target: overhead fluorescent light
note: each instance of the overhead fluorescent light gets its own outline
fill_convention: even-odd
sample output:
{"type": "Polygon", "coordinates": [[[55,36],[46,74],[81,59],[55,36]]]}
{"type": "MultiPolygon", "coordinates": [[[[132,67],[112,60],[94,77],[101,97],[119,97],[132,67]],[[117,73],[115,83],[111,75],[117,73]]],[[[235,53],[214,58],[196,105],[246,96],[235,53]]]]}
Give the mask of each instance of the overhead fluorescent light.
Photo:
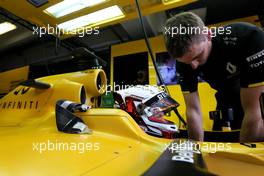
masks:
{"type": "Polygon", "coordinates": [[[78,11],[84,8],[93,6],[104,2],[108,0],[65,0],[48,8],[43,11],[57,18],[61,17],[74,12],[77,11],[78,11]]]}
{"type": "Polygon", "coordinates": [[[180,1],[182,0],[162,0],[163,4],[167,5],[170,4],[175,3],[180,1]]]}
{"type": "Polygon", "coordinates": [[[0,35],[1,35],[8,32],[17,28],[16,25],[13,24],[9,22],[4,22],[0,24],[0,35]]]}
{"type": "Polygon", "coordinates": [[[86,26],[94,26],[102,24],[108,22],[118,19],[122,18],[125,16],[121,9],[116,5],[109,7],[80,17],[76,18],[72,20],[67,21],[58,25],[59,29],[62,29],[67,31],[68,32],[72,31],[72,30],[80,28],[86,26]]]}

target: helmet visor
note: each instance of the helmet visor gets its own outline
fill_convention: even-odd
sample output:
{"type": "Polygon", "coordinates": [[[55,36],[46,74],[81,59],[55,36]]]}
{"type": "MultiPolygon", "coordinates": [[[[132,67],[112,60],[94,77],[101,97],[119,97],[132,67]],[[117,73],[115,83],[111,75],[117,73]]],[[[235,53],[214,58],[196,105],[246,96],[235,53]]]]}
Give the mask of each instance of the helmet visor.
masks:
{"type": "Polygon", "coordinates": [[[150,109],[155,109],[157,111],[158,108],[160,112],[161,111],[165,112],[169,111],[173,108],[175,108],[179,106],[179,103],[177,102],[169,96],[164,92],[160,92],[162,93],[157,94],[144,102],[143,102],[145,106],[152,108],[150,109]]]}

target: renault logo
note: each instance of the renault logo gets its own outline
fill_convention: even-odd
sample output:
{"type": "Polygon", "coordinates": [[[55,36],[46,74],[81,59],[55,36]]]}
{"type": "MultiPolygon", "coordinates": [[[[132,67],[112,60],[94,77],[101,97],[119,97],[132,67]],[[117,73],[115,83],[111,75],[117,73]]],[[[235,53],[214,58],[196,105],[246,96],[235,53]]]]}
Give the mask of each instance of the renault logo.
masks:
{"type": "Polygon", "coordinates": [[[229,62],[228,62],[226,66],[226,70],[230,73],[232,74],[236,72],[237,70],[236,66],[232,64],[229,62]]]}

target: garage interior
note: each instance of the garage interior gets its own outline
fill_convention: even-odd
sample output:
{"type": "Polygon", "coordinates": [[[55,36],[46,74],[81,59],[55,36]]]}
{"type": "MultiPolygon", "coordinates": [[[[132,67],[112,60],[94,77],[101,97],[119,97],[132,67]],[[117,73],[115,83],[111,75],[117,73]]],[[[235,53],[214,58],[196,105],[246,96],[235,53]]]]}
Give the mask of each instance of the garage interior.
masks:
{"type": "MultiPolygon", "coordinates": [[[[135,13],[130,20],[123,20],[123,22],[114,22],[110,25],[100,27],[100,35],[87,35],[83,37],[74,36],[68,37],[62,40],[50,35],[46,35],[42,37],[38,37],[37,35],[32,35],[35,24],[31,21],[24,19],[15,13],[21,13],[17,10],[12,11],[12,6],[16,6],[14,2],[1,1],[0,22],[9,22],[15,24],[17,29],[9,32],[0,36],[1,44],[0,48],[1,58],[1,64],[0,66],[1,72],[27,65],[32,65],[41,69],[42,67],[43,73],[39,72],[34,75],[34,67],[31,69],[33,70],[30,75],[31,78],[36,78],[41,76],[65,72],[66,70],[59,70],[59,67],[55,72],[51,67],[48,71],[43,65],[49,65],[60,60],[65,60],[67,63],[68,58],[49,59],[64,54],[69,51],[79,47],[84,47],[102,58],[108,63],[110,62],[111,52],[111,45],[118,44],[143,39],[143,33],[140,28],[139,22],[135,13]]],[[[247,0],[242,1],[236,0],[200,0],[182,6],[160,11],[159,9],[155,9],[155,5],[160,3],[160,0],[143,0],[142,2],[143,6],[153,6],[154,12],[148,15],[144,16],[144,22],[148,37],[154,37],[162,34],[162,26],[167,19],[175,14],[185,11],[191,11],[199,15],[204,20],[206,25],[210,25],[232,20],[254,16],[259,16],[255,19],[256,23],[263,23],[264,14],[263,9],[263,0],[257,0],[253,1],[247,0]]],[[[124,6],[132,11],[136,11],[134,1],[124,1],[124,6]]],[[[29,10],[39,10],[35,6],[27,1],[23,2],[21,0],[21,4],[25,4],[29,10]]],[[[33,18],[43,23],[48,23],[42,19],[36,16],[33,18]]],[[[106,71],[108,76],[110,72],[109,64],[107,64],[106,71]]],[[[32,18],[34,17],[27,14],[27,18],[32,18]]],[[[55,0],[48,3],[55,3],[58,1],[55,0]]],[[[47,6],[45,3],[41,8],[47,6]]]]}
{"type": "MultiPolygon", "coordinates": [[[[258,175],[264,171],[264,143],[239,143],[239,130],[219,131],[213,129],[214,120],[211,116],[216,108],[215,91],[201,79],[199,85],[199,91],[201,103],[201,110],[204,114],[203,128],[205,132],[205,142],[198,142],[188,141],[186,109],[184,105],[185,101],[178,82],[178,75],[174,70],[173,77],[166,85],[171,97],[177,101],[174,105],[178,111],[165,112],[166,120],[175,123],[179,131],[176,137],[167,139],[146,133],[140,123],[132,117],[134,111],[126,112],[122,108],[122,102],[117,105],[115,93],[106,94],[111,86],[121,85],[118,90],[122,90],[122,85],[162,85],[157,76],[156,71],[145,41],[138,14],[135,0],[78,0],[85,7],[72,7],[72,9],[53,13],[51,7],[64,3],[68,3],[68,7],[72,6],[76,0],[0,0],[0,147],[0,155],[4,156],[0,164],[0,175],[134,175],[171,175],[175,172],[179,175],[234,175],[234,169],[238,175],[258,175]],[[96,145],[89,146],[93,151],[40,151],[35,144],[42,144],[47,141],[56,143],[61,141],[76,144],[85,143],[100,144],[101,152],[95,151],[96,145]],[[181,138],[187,144],[191,143],[199,146],[197,150],[180,152],[177,157],[170,155],[169,150],[174,150],[173,145],[182,143],[181,138]],[[67,31],[67,27],[77,23],[74,19],[79,19],[84,16],[88,18],[88,25],[80,22],[79,28],[88,29],[88,33],[79,35],[67,31]],[[117,7],[120,14],[109,19],[105,18],[111,13],[104,13],[102,22],[95,21],[99,11],[117,7]],[[85,133],[68,130],[64,127],[74,121],[79,125],[83,123],[85,127],[85,133]],[[61,117],[69,115],[71,121],[65,125],[63,122],[69,119],[58,120],[58,112],[62,113],[61,117]],[[5,32],[1,27],[7,28],[10,24],[14,29],[5,32]],[[185,161],[174,164],[167,157],[171,157],[178,161],[185,161]],[[219,151],[214,150],[216,146],[224,149],[219,151]],[[83,2],[96,3],[90,6],[83,2]],[[69,103],[74,108],[69,110],[69,103]],[[60,123],[65,126],[59,127],[60,123]],[[63,108],[68,109],[66,113],[63,108]]],[[[165,63],[175,67],[175,62],[166,61],[170,57],[165,46],[162,34],[166,20],[179,13],[188,11],[197,14],[209,27],[220,26],[235,22],[249,22],[264,30],[264,0],[138,0],[143,17],[143,22],[156,62],[159,66],[165,63]]]]}

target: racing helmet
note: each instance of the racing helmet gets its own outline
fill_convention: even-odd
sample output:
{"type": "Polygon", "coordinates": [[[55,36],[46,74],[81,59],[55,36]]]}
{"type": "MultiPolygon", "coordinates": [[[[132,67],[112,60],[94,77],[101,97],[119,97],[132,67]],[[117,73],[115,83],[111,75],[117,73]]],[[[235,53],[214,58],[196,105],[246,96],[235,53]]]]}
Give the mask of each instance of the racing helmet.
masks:
{"type": "Polygon", "coordinates": [[[165,138],[175,138],[178,131],[178,127],[174,123],[170,121],[165,119],[165,114],[169,112],[174,108],[176,108],[180,105],[166,93],[157,87],[153,86],[148,86],[146,89],[146,86],[134,86],[129,88],[118,91],[114,93],[115,102],[119,108],[124,110],[129,113],[138,124],[141,128],[143,130],[147,133],[154,136],[165,138]]]}

